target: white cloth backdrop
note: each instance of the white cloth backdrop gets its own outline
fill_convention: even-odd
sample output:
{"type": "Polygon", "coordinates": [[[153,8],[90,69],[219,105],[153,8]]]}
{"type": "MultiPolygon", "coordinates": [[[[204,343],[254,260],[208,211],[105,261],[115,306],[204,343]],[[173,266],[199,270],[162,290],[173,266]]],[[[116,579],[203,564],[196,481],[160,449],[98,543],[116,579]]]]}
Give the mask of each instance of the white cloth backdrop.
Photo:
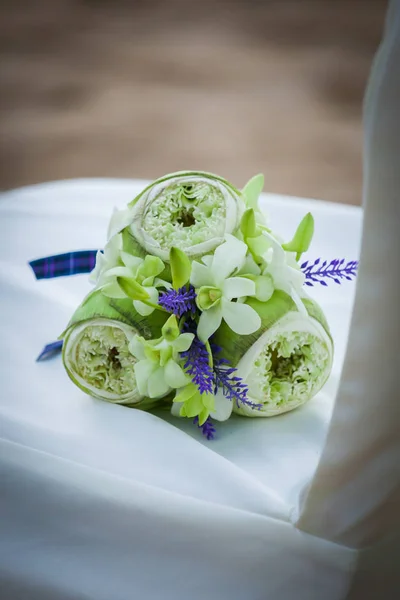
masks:
{"type": "MultiPolygon", "coordinates": [[[[1,466],[2,470],[1,577],[11,598],[57,598],[130,599],[133,591],[145,598],[201,598],[208,591],[211,598],[265,599],[267,590],[289,600],[294,589],[297,599],[340,598],[347,585],[347,574],[353,553],[296,531],[289,520],[296,509],[300,490],[312,476],[319,459],[341,371],[355,286],[352,282],[313,289],[326,311],[337,344],[333,376],[324,390],[304,408],[277,418],[252,420],[238,417],[218,426],[218,439],[208,443],[191,423],[164,415],[168,421],[153,415],[93,400],[74,387],[65,373],[59,357],[40,364],[34,360],[44,344],[55,339],[90,286],[85,275],[36,282],[27,260],[72,249],[98,248],[104,244],[108,218],[114,205],[123,206],[145,183],[132,181],[87,180],[46,184],[4,193],[0,199],[1,355],[1,466]],[[304,577],[304,596],[290,580],[304,577]],[[311,566],[313,590],[305,583],[311,566]]],[[[264,199],[274,225],[288,239],[303,214],[311,209],[316,218],[316,234],[311,256],[357,258],[361,225],[361,209],[273,196],[264,199]]]]}
{"type": "MultiPolygon", "coordinates": [[[[36,283],[26,261],[48,254],[103,246],[108,218],[114,205],[123,206],[145,183],[135,181],[85,180],[45,184],[4,193],[0,200],[0,365],[2,381],[0,403],[0,598],[18,600],[105,600],[209,598],[236,600],[334,600],[366,598],[396,598],[395,575],[399,546],[396,542],[397,414],[393,389],[398,361],[398,216],[400,137],[395,112],[399,104],[387,73],[399,71],[394,30],[400,33],[399,2],[392,3],[389,27],[369,97],[371,116],[367,130],[365,234],[362,247],[363,259],[350,344],[332,426],[324,445],[345,353],[355,286],[351,282],[313,290],[329,318],[337,345],[332,378],[322,392],[304,408],[271,420],[236,418],[219,426],[219,439],[207,443],[190,424],[89,399],[69,381],[58,358],[38,365],[34,360],[43,345],[56,338],[89,286],[85,275],[36,283]],[[373,540],[383,543],[385,550],[357,551],[373,540]],[[361,576],[364,568],[373,575],[367,596],[361,576]],[[304,506],[296,529],[300,500],[305,498],[304,506]],[[316,479],[308,487],[323,452],[316,479]],[[393,533],[392,547],[386,540],[393,533]]],[[[264,200],[275,227],[289,238],[302,214],[311,209],[316,219],[316,235],[310,256],[358,258],[361,227],[361,209],[267,195],[264,200]]]]}

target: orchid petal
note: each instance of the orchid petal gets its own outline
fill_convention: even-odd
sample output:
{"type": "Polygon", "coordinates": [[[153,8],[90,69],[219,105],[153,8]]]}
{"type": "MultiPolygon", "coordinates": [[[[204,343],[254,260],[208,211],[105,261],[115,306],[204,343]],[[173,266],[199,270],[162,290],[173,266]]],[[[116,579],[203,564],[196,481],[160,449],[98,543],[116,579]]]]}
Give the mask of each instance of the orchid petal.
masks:
{"type": "Polygon", "coordinates": [[[147,359],[141,360],[135,364],[134,368],[136,380],[136,384],[141,395],[148,395],[148,383],[150,376],[155,370],[157,367],[157,365],[151,361],[147,359]]]}
{"type": "Polygon", "coordinates": [[[211,267],[213,259],[213,255],[206,255],[202,257],[202,261],[207,267],[211,267]]]}
{"type": "Polygon", "coordinates": [[[252,254],[248,254],[243,265],[238,274],[239,276],[242,275],[260,275],[261,271],[260,267],[257,265],[254,259],[251,255],[252,254]]]}
{"type": "Polygon", "coordinates": [[[203,393],[201,395],[203,406],[209,410],[209,411],[214,410],[215,410],[215,397],[213,393],[203,393]]]}
{"type": "Polygon", "coordinates": [[[185,406],[186,415],[190,418],[190,417],[194,417],[198,415],[204,408],[200,392],[195,393],[190,399],[186,401],[185,406]]]}
{"type": "Polygon", "coordinates": [[[242,193],[245,199],[247,206],[254,209],[258,208],[258,200],[264,186],[264,175],[260,174],[257,174],[250,179],[243,188],[242,193]]]}
{"type": "Polygon", "coordinates": [[[227,420],[230,416],[232,412],[233,406],[233,401],[227,398],[223,393],[221,389],[219,389],[214,397],[215,408],[213,412],[211,412],[211,417],[219,421],[223,421],[227,420]]]}
{"type": "Polygon", "coordinates": [[[187,385],[191,380],[185,373],[181,367],[171,358],[166,364],[164,368],[164,375],[166,383],[172,388],[179,388],[187,385]]]}
{"type": "Polygon", "coordinates": [[[140,315],[144,316],[148,316],[154,312],[155,308],[146,304],[139,300],[133,300],[133,305],[135,309],[140,315]]]}
{"type": "Polygon", "coordinates": [[[194,334],[190,333],[182,333],[177,339],[172,342],[173,349],[177,352],[183,352],[187,351],[190,347],[194,338],[194,334]]]}
{"type": "Polygon", "coordinates": [[[238,298],[244,296],[250,296],[255,295],[256,291],[256,287],[255,282],[251,280],[244,277],[233,277],[226,279],[223,285],[223,291],[224,295],[229,301],[233,298],[238,298]]]}
{"type": "Polygon", "coordinates": [[[164,371],[164,367],[159,367],[154,371],[152,372],[148,380],[148,394],[150,398],[161,397],[165,395],[170,391],[170,387],[165,380],[164,371]]]}
{"type": "Polygon", "coordinates": [[[235,302],[231,302],[223,298],[222,301],[222,314],[224,319],[232,331],[242,335],[248,335],[258,330],[261,325],[261,319],[257,312],[251,307],[249,305],[235,302]]]}
{"type": "Polygon", "coordinates": [[[138,300],[145,301],[149,300],[149,293],[146,291],[152,288],[145,288],[138,283],[135,279],[123,277],[117,277],[117,282],[127,297],[133,300],[138,300]]]}
{"type": "Polygon", "coordinates": [[[183,403],[181,402],[173,402],[171,406],[171,412],[172,416],[176,417],[180,417],[181,416],[180,414],[181,408],[183,405],[183,403]]]}
{"type": "Polygon", "coordinates": [[[105,274],[108,277],[124,277],[129,279],[133,279],[133,274],[131,270],[127,267],[121,266],[118,266],[111,268],[106,271],[105,274]]]}
{"type": "Polygon", "coordinates": [[[168,342],[168,346],[169,348],[169,343],[174,341],[179,337],[180,331],[178,324],[177,319],[175,315],[170,315],[170,316],[162,327],[161,332],[164,339],[161,344],[164,345],[168,342]]]}
{"type": "Polygon", "coordinates": [[[259,235],[260,231],[256,224],[255,213],[253,208],[248,208],[244,213],[242,217],[240,225],[240,229],[245,239],[249,237],[255,237],[259,235]]]}
{"type": "Polygon", "coordinates": [[[165,266],[163,262],[159,257],[155,256],[147,255],[144,260],[140,267],[140,273],[145,277],[155,277],[159,275],[164,270],[165,266]]]}
{"type": "Polygon", "coordinates": [[[144,349],[143,339],[137,335],[135,335],[131,340],[129,344],[129,350],[132,355],[140,361],[146,358],[145,347],[144,349]]]}
{"type": "MultiPolygon", "coordinates": [[[[140,300],[134,300],[133,302],[134,306],[138,313],[143,316],[147,316],[151,314],[155,310],[154,306],[150,306],[144,302],[140,300]]],[[[148,293],[148,301],[155,305],[158,303],[159,296],[158,291],[155,287],[143,287],[144,291],[148,293]]]]}
{"type": "Polygon", "coordinates": [[[265,302],[269,300],[273,294],[274,290],[274,286],[272,277],[268,274],[261,276],[256,278],[255,282],[256,290],[255,296],[260,302],[265,302]]]}
{"type": "Polygon", "coordinates": [[[200,317],[197,330],[197,335],[201,341],[206,342],[213,333],[217,330],[221,323],[222,319],[222,309],[220,301],[219,303],[208,310],[203,312],[200,317]]]}
{"type": "Polygon", "coordinates": [[[132,210],[130,209],[119,210],[115,208],[110,221],[107,234],[107,239],[111,239],[116,234],[120,232],[132,223],[132,210]]]}
{"type": "Polygon", "coordinates": [[[216,248],[211,268],[216,285],[221,285],[224,280],[236,270],[239,270],[244,262],[247,251],[247,247],[245,243],[230,235],[226,235],[226,241],[216,248]]]}
{"type": "Polygon", "coordinates": [[[170,250],[170,255],[169,255],[171,271],[173,286],[177,290],[185,285],[189,280],[191,272],[191,264],[190,260],[186,254],[180,249],[173,246],[170,250]]]}
{"type": "Polygon", "coordinates": [[[196,385],[192,383],[190,383],[178,391],[176,395],[173,400],[174,403],[179,403],[183,404],[184,403],[194,395],[198,392],[196,385]]]}
{"type": "Polygon", "coordinates": [[[256,237],[248,237],[246,240],[249,249],[253,255],[257,256],[262,256],[267,251],[269,247],[269,243],[265,236],[262,234],[256,237]]]}
{"type": "Polygon", "coordinates": [[[116,281],[111,281],[111,282],[104,284],[100,289],[103,295],[107,297],[117,299],[121,299],[126,298],[126,295],[120,287],[116,281]]]}
{"type": "Polygon", "coordinates": [[[296,252],[296,259],[299,260],[301,256],[301,254],[307,251],[311,243],[313,237],[314,231],[314,219],[311,213],[307,213],[300,223],[291,241],[282,245],[284,250],[296,252]]]}
{"type": "Polygon", "coordinates": [[[103,267],[106,261],[105,260],[103,253],[99,250],[96,255],[96,260],[94,269],[91,272],[89,276],[89,282],[96,284],[100,276],[103,267]]]}
{"type": "Polygon", "coordinates": [[[198,426],[200,426],[201,427],[206,421],[210,414],[209,410],[205,407],[204,407],[202,411],[198,414],[198,426]]]}
{"type": "Polygon", "coordinates": [[[159,295],[158,289],[154,286],[150,287],[148,285],[145,289],[149,296],[149,300],[153,303],[156,304],[158,303],[159,295]]]}
{"type": "Polygon", "coordinates": [[[168,290],[172,289],[172,284],[159,278],[155,278],[153,284],[154,287],[163,287],[168,290]]]}
{"type": "Polygon", "coordinates": [[[194,261],[192,264],[192,269],[190,279],[191,284],[196,288],[202,287],[203,286],[214,285],[213,277],[211,271],[208,267],[201,263],[194,261]]]}
{"type": "Polygon", "coordinates": [[[121,258],[125,266],[128,268],[136,274],[136,271],[138,267],[142,264],[143,260],[144,259],[134,256],[127,252],[122,251],[121,254],[121,258]]]}

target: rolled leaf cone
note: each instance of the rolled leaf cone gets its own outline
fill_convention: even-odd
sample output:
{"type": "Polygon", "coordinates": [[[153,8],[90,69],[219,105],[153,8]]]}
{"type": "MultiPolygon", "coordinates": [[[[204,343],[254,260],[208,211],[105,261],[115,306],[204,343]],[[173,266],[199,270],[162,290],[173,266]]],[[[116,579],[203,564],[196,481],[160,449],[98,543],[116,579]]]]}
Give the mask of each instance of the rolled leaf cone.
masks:
{"type": "Polygon", "coordinates": [[[169,314],[156,310],[149,316],[145,317],[136,312],[130,299],[110,299],[103,295],[99,289],[89,294],[75,312],[66,329],[60,337],[64,340],[62,357],[65,368],[72,381],[86,393],[101,400],[132,406],[146,410],[157,404],[157,400],[150,400],[140,395],[137,388],[134,367],[136,360],[128,348],[129,342],[136,333],[146,338],[157,337],[169,314]]]}
{"type": "Polygon", "coordinates": [[[158,256],[168,263],[170,247],[176,247],[184,251],[191,258],[199,257],[212,251],[224,241],[224,236],[228,233],[234,233],[238,229],[241,217],[245,209],[245,202],[241,192],[223,178],[208,173],[192,171],[185,171],[167,175],[155,181],[141,192],[129,205],[127,209],[114,213],[109,226],[108,238],[123,230],[125,243],[130,243],[132,252],[138,256],[148,253],[158,256]]]}
{"type": "Polygon", "coordinates": [[[234,400],[233,411],[244,416],[257,417],[270,417],[292,410],[308,401],[323,387],[331,372],[333,357],[333,342],[325,316],[317,303],[309,298],[302,298],[306,310],[305,314],[299,312],[294,302],[285,292],[276,290],[268,302],[260,302],[254,299],[248,299],[248,304],[256,310],[262,319],[262,327],[252,335],[242,336],[235,334],[223,323],[214,337],[215,343],[223,348],[222,354],[237,370],[237,376],[241,377],[248,388],[248,398],[253,404],[237,404],[234,400]]]}

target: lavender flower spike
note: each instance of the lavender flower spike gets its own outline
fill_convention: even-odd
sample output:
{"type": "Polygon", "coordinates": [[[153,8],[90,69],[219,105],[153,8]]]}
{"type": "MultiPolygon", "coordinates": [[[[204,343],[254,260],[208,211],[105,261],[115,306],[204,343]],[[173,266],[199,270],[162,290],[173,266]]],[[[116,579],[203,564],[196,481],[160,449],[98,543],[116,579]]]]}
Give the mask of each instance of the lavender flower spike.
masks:
{"type": "Polygon", "coordinates": [[[214,393],[217,394],[218,389],[221,388],[224,396],[236,404],[239,409],[242,404],[258,411],[262,408],[262,404],[257,404],[249,400],[247,396],[248,392],[248,386],[244,383],[242,379],[234,374],[237,370],[236,368],[227,366],[227,362],[223,359],[218,361],[218,364],[214,364],[215,382],[215,386],[214,393]]]}
{"type": "Polygon", "coordinates": [[[187,351],[181,353],[182,358],[186,359],[184,366],[185,370],[199,390],[201,394],[205,393],[214,394],[214,374],[209,362],[209,355],[206,346],[195,336],[190,347],[187,351]]]}
{"type": "Polygon", "coordinates": [[[183,286],[177,290],[173,289],[168,290],[160,295],[158,302],[158,304],[179,318],[188,313],[193,315],[196,310],[196,306],[195,302],[196,294],[193,286],[184,287],[183,286]]]}
{"type": "Polygon", "coordinates": [[[312,287],[316,282],[326,287],[328,284],[326,280],[333,280],[336,284],[341,284],[343,279],[352,280],[352,278],[356,276],[358,265],[358,261],[348,261],[346,264],[345,259],[334,259],[329,262],[325,260],[321,265],[321,258],[317,258],[313,263],[305,262],[300,266],[305,276],[305,285],[312,287]]]}
{"type": "Polygon", "coordinates": [[[214,439],[215,438],[216,430],[214,425],[212,421],[209,416],[207,419],[203,424],[204,425],[199,425],[198,418],[199,417],[195,417],[194,421],[193,419],[193,424],[197,425],[200,430],[201,428],[203,436],[209,441],[214,439]]]}

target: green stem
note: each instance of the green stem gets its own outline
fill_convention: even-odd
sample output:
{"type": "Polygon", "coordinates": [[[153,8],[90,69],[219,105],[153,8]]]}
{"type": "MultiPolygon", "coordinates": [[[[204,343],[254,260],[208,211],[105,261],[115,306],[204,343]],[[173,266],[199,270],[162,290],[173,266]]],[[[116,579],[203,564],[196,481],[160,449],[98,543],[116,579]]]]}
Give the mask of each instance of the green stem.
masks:
{"type": "Polygon", "coordinates": [[[207,350],[209,358],[209,365],[212,370],[213,368],[213,358],[211,348],[209,341],[208,339],[205,344],[205,346],[207,350]]]}

